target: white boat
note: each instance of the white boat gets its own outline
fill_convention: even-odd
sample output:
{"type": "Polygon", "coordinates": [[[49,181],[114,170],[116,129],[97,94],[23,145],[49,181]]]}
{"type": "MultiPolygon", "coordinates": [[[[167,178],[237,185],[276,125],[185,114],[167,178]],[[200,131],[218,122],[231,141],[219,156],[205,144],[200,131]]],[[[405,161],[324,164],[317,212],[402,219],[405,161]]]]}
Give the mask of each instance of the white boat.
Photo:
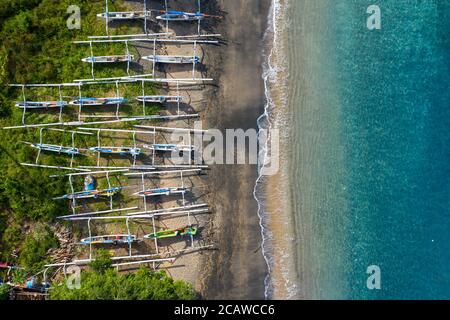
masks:
{"type": "Polygon", "coordinates": [[[176,64],[188,64],[199,63],[201,59],[197,56],[176,56],[154,55],[150,55],[148,56],[143,56],[142,59],[143,59],[154,62],[155,63],[176,64]]]}
{"type": "Polygon", "coordinates": [[[93,147],[88,149],[93,152],[98,152],[104,154],[110,154],[129,155],[136,156],[140,155],[141,151],[141,149],[140,148],[126,147],[93,147]]]}
{"type": "Polygon", "coordinates": [[[115,55],[113,56],[98,56],[83,58],[82,61],[88,63],[113,63],[126,62],[130,62],[134,60],[134,56],[132,55],[115,55]]]}
{"type": "Polygon", "coordinates": [[[187,192],[187,188],[175,187],[169,187],[165,188],[161,188],[149,189],[135,193],[135,195],[142,197],[163,196],[161,195],[169,196],[179,194],[183,194],[187,192]]]}
{"type": "Polygon", "coordinates": [[[46,108],[58,108],[62,107],[67,106],[67,102],[63,101],[45,101],[41,102],[31,101],[27,101],[23,102],[18,102],[14,105],[19,108],[35,109],[46,108]]]}
{"type": "Polygon", "coordinates": [[[137,101],[151,103],[177,103],[182,101],[182,97],[180,96],[138,96],[136,99],[137,101]]]}
{"type": "Polygon", "coordinates": [[[115,235],[95,236],[82,239],[81,238],[80,244],[87,245],[103,245],[101,244],[110,245],[131,244],[139,241],[135,235],[119,234],[115,235]]]}
{"type": "Polygon", "coordinates": [[[95,106],[112,105],[122,104],[127,102],[127,100],[121,97],[116,97],[118,98],[83,98],[74,100],[68,103],[71,105],[95,106]]]}
{"type": "MultiPolygon", "coordinates": [[[[105,19],[108,19],[109,21],[116,20],[121,20],[140,19],[144,19],[146,15],[144,11],[138,11],[136,12],[112,12],[97,14],[97,17],[105,19]]],[[[150,12],[148,12],[146,16],[150,16],[150,12]]]]}
{"type": "Polygon", "coordinates": [[[149,150],[153,150],[159,152],[191,152],[195,151],[195,147],[193,146],[186,145],[166,144],[154,144],[150,145],[143,145],[144,148],[149,150]]]}

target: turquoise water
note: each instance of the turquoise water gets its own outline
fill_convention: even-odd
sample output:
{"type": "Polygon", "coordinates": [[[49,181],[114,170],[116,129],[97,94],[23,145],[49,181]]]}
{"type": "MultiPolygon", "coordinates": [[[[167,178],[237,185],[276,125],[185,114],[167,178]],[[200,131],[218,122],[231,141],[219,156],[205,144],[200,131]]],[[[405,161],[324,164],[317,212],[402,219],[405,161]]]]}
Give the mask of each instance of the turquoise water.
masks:
{"type": "Polygon", "coordinates": [[[297,258],[301,296],[319,298],[382,299],[425,299],[450,298],[450,24],[450,0],[390,0],[376,1],[382,12],[382,30],[370,31],[366,28],[367,7],[376,2],[364,0],[293,0],[289,14],[291,23],[288,31],[289,85],[289,111],[293,116],[291,137],[293,141],[291,191],[296,219],[298,247],[297,258]],[[382,290],[371,291],[366,288],[366,268],[377,264],[381,269],[382,290]]]}

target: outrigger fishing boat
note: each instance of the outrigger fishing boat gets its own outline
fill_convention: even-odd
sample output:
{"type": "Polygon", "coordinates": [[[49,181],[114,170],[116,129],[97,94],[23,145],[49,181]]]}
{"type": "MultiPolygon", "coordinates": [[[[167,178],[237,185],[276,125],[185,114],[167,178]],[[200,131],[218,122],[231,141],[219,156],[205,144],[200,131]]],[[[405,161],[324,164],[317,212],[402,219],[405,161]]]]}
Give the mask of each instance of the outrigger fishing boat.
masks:
{"type": "Polygon", "coordinates": [[[166,144],[154,144],[152,145],[144,145],[143,147],[146,149],[153,150],[159,152],[191,152],[195,150],[195,146],[184,145],[166,144]]]}
{"type": "Polygon", "coordinates": [[[65,199],[73,200],[74,199],[85,199],[92,198],[107,197],[111,197],[120,192],[124,187],[113,187],[115,188],[110,188],[102,190],[87,190],[79,192],[76,192],[72,194],[67,194],[63,196],[55,198],[54,199],[54,200],[65,199]]]}
{"type": "Polygon", "coordinates": [[[142,196],[140,197],[149,196],[157,196],[166,195],[166,196],[178,194],[182,194],[186,193],[187,189],[186,188],[176,187],[169,187],[167,188],[161,188],[149,189],[135,193],[135,195],[142,196]]]}
{"type": "Polygon", "coordinates": [[[145,239],[155,239],[172,238],[180,236],[180,237],[187,236],[195,236],[199,230],[195,227],[184,227],[184,228],[169,230],[164,230],[144,236],[145,239]]]}
{"type": "Polygon", "coordinates": [[[178,103],[182,101],[182,97],[180,96],[139,96],[135,99],[141,102],[154,103],[178,103]]]}
{"type": "Polygon", "coordinates": [[[32,147],[39,150],[44,151],[53,152],[71,155],[76,155],[80,154],[80,150],[77,148],[60,146],[48,144],[40,144],[26,143],[28,144],[32,147]]]}
{"type": "Polygon", "coordinates": [[[141,154],[141,150],[140,148],[126,147],[92,147],[88,149],[93,152],[96,152],[104,154],[111,154],[128,155],[137,156],[141,154]]]}
{"type": "Polygon", "coordinates": [[[113,56],[98,56],[83,58],[82,61],[88,63],[113,63],[126,62],[130,62],[134,60],[134,56],[132,55],[115,55],[113,56]]]}
{"type": "Polygon", "coordinates": [[[182,12],[178,11],[167,11],[167,12],[161,15],[156,17],[157,20],[170,21],[194,21],[203,20],[207,15],[204,14],[199,12],[195,13],[182,12]]]}
{"type": "MultiPolygon", "coordinates": [[[[141,19],[145,18],[147,12],[143,11],[137,11],[135,12],[107,12],[99,14],[97,14],[97,17],[110,20],[110,21],[115,20],[122,20],[137,19],[141,19]]],[[[147,16],[149,16],[150,12],[149,13],[148,11],[147,16]]]]}
{"type": "Polygon", "coordinates": [[[135,235],[128,235],[118,234],[120,235],[115,235],[95,236],[82,239],[81,238],[80,244],[87,245],[91,245],[89,244],[95,245],[108,244],[112,245],[127,244],[133,243],[139,241],[135,235]]]}
{"type": "Polygon", "coordinates": [[[122,97],[112,98],[96,98],[85,97],[77,99],[76,99],[68,103],[71,105],[95,106],[113,105],[122,104],[127,102],[127,100],[122,97]]]}
{"type": "Polygon", "coordinates": [[[177,56],[155,55],[150,55],[148,56],[143,56],[142,59],[143,59],[154,62],[154,63],[175,64],[191,64],[195,63],[196,64],[200,62],[200,58],[197,56],[177,56]]]}
{"type": "Polygon", "coordinates": [[[27,101],[23,102],[17,102],[14,106],[21,108],[33,109],[50,108],[57,108],[64,107],[68,105],[67,102],[63,101],[45,101],[41,102],[31,101],[27,101]]]}

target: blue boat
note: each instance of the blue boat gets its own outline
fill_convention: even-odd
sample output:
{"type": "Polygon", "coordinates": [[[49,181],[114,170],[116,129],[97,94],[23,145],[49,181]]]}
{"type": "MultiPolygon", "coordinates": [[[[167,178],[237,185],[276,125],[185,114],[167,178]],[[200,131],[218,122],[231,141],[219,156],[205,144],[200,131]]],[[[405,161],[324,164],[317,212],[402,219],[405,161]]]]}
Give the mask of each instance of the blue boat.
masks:
{"type": "Polygon", "coordinates": [[[195,13],[191,13],[176,11],[167,11],[167,12],[157,17],[158,20],[169,21],[197,21],[202,20],[207,16],[204,14],[199,12],[195,13]]]}
{"type": "Polygon", "coordinates": [[[32,147],[38,149],[42,151],[46,151],[60,153],[71,155],[76,155],[80,154],[80,152],[78,148],[70,147],[66,147],[54,145],[46,144],[30,144],[32,147]]]}
{"type": "Polygon", "coordinates": [[[109,245],[130,244],[138,241],[137,237],[134,235],[123,234],[119,234],[117,235],[113,235],[97,236],[81,239],[80,244],[85,245],[99,245],[104,244],[109,245]]]}
{"type": "Polygon", "coordinates": [[[76,99],[68,103],[71,105],[95,106],[113,105],[122,104],[128,102],[128,100],[122,97],[112,98],[99,98],[85,97],[81,97],[83,98],[76,99]]]}
{"type": "Polygon", "coordinates": [[[88,149],[93,152],[96,152],[104,154],[111,154],[128,155],[137,156],[141,154],[141,150],[140,148],[126,147],[92,147],[88,149]]]}

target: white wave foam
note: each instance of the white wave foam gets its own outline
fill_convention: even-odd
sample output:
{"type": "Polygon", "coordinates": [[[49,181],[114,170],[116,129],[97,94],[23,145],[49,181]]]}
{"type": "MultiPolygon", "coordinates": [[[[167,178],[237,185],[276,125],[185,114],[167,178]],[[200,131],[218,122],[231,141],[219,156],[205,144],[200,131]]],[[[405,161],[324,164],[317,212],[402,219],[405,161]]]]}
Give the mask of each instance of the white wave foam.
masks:
{"type": "MultiPolygon", "coordinates": [[[[268,130],[267,138],[260,150],[260,159],[259,174],[255,184],[253,195],[258,204],[258,215],[260,223],[262,238],[262,253],[267,264],[268,269],[268,273],[265,279],[265,298],[270,299],[273,294],[272,269],[274,261],[271,252],[273,249],[271,242],[273,235],[267,227],[267,213],[264,200],[264,192],[265,178],[261,173],[261,169],[265,162],[269,154],[270,129],[274,126],[269,112],[276,107],[274,100],[271,94],[271,86],[275,85],[279,80],[277,77],[279,73],[285,71],[284,59],[280,59],[284,49],[280,38],[285,26],[283,22],[288,6],[288,0],[272,0],[268,18],[268,25],[264,35],[265,49],[264,55],[263,76],[266,101],[263,114],[257,120],[259,130],[264,129],[268,130]]],[[[283,276],[288,296],[295,296],[296,288],[296,283],[294,291],[288,277],[289,271],[283,268],[283,276]]],[[[286,102],[285,96],[281,96],[281,102],[286,102]]]]}

